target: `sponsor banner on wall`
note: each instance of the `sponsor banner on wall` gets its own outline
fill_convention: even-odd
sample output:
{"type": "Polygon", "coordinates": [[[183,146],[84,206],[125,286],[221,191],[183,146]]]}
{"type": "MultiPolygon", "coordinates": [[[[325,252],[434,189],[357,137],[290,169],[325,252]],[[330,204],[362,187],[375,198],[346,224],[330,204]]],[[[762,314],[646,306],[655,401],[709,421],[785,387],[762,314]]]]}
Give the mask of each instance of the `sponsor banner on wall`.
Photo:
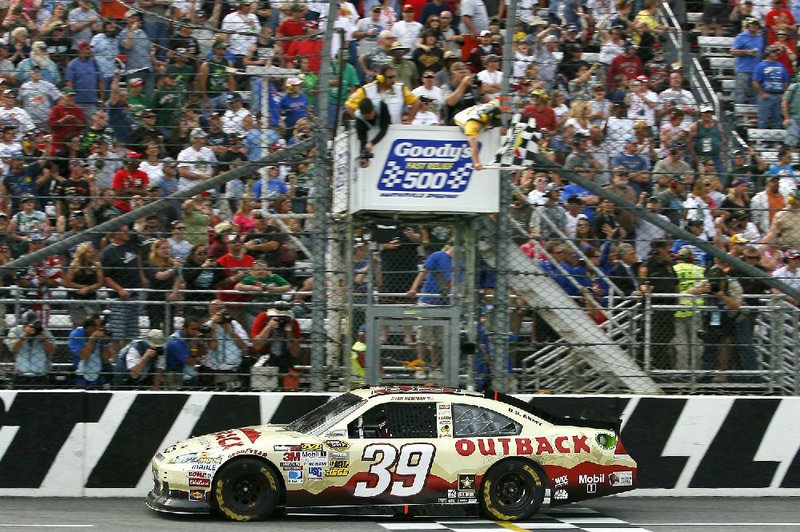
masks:
{"type": "MultiPolygon", "coordinates": [[[[247,394],[49,391],[1,391],[0,396],[0,496],[144,496],[152,486],[149,462],[155,453],[181,439],[231,428],[266,423],[286,423],[333,397],[327,394],[247,394]]],[[[800,398],[585,396],[535,396],[517,396],[557,415],[600,419],[623,419],[622,439],[628,451],[637,460],[639,489],[629,495],[800,495],[800,398]]],[[[197,490],[207,489],[212,479],[201,474],[194,477],[197,490]]],[[[322,467],[308,469],[309,479],[325,476],[322,467]]],[[[614,482],[628,482],[622,476],[614,482]]]]}
{"type": "MultiPolygon", "coordinates": [[[[377,211],[479,213],[497,212],[499,204],[499,171],[495,169],[474,170],[467,138],[458,127],[450,126],[425,127],[419,126],[392,125],[383,139],[375,147],[368,166],[362,169],[357,163],[351,165],[350,206],[353,213],[364,210],[377,211]]],[[[490,130],[479,137],[481,161],[486,165],[492,161],[499,143],[499,130],[490,130]]],[[[350,153],[354,159],[360,154],[358,142],[353,133],[351,137],[350,153]]],[[[336,166],[340,176],[345,165],[341,160],[336,166]]],[[[341,176],[335,180],[341,183],[341,176]]]]}

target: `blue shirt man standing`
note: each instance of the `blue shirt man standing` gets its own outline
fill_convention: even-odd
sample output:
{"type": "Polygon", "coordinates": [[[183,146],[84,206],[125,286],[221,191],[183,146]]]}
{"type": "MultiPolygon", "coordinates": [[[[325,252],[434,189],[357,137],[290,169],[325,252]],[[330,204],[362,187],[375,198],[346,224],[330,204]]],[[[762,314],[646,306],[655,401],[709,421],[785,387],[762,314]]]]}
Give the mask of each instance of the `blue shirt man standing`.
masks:
{"type": "Polygon", "coordinates": [[[784,65],[777,60],[779,54],[781,50],[779,46],[771,45],[766,48],[764,60],[758,63],[753,74],[753,87],[758,93],[758,127],[763,129],[770,128],[778,129],[782,127],[782,118],[781,103],[783,95],[790,81],[790,77],[784,65]]]}
{"type": "Polygon", "coordinates": [[[745,22],[747,29],[735,37],[730,53],[735,57],[735,82],[734,99],[736,104],[754,104],[754,92],[752,84],[752,77],[756,67],[761,60],[764,45],[761,22],[757,18],[749,17],[745,22]]]}

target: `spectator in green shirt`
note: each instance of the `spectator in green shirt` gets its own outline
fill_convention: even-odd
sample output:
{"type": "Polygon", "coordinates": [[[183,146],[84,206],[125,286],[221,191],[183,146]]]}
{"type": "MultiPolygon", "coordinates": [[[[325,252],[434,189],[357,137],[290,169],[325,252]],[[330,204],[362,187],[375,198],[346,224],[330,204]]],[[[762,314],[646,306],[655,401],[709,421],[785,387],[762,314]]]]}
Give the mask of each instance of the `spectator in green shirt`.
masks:
{"type": "Polygon", "coordinates": [[[250,273],[248,274],[235,285],[234,289],[238,291],[247,292],[250,296],[249,305],[247,308],[247,319],[248,323],[252,323],[256,315],[264,309],[257,303],[270,303],[278,300],[281,294],[291,291],[292,287],[286,279],[270,271],[268,265],[265,261],[259,260],[253,263],[250,273]]]}

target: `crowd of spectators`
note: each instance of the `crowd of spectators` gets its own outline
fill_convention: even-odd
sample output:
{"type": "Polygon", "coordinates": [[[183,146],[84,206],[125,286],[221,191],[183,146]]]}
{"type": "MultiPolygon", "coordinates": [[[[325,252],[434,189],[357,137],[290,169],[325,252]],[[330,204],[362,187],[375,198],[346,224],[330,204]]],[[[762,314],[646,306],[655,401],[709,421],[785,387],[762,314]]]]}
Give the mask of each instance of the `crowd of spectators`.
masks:
{"type": "MultiPolygon", "coordinates": [[[[4,263],[242,164],[312,135],[312,122],[325,112],[330,125],[350,116],[362,131],[362,166],[387,124],[452,125],[457,112],[499,96],[505,77],[510,83],[509,107],[535,121],[542,135],[541,153],[719,246],[741,243],[757,247],[761,268],[797,283],[788,250],[799,247],[795,173],[788,147],[771,167],[754,151],[726,155],[727,138],[713,108],[693,97],[680,63],[666,61],[658,0],[521,2],[511,33],[513,57],[503,62],[505,4],[492,0],[436,0],[339,2],[336,13],[326,13],[326,3],[137,0],[133,2],[79,0],[73,5],[56,1],[11,3],[1,16],[0,107],[0,262],[4,263]],[[249,65],[298,69],[298,75],[265,80],[245,73],[249,65]],[[322,57],[321,33],[329,23],[344,31],[333,40],[331,59],[322,57]],[[329,87],[319,87],[319,66],[330,59],[333,73],[329,87]],[[330,109],[316,109],[315,98],[319,90],[330,90],[330,109]]],[[[136,338],[154,348],[195,337],[226,348],[212,357],[189,341],[160,363],[144,344],[127,352],[125,370],[158,367],[184,376],[168,381],[203,379],[188,368],[206,367],[215,386],[226,385],[223,373],[238,370],[247,354],[272,350],[261,331],[274,328],[297,340],[299,326],[242,303],[290,301],[294,318],[303,316],[305,297],[284,294],[311,287],[296,265],[308,257],[311,220],[297,215],[313,212],[313,158],[307,162],[266,167],[141,220],[4,277],[4,285],[17,284],[28,299],[42,300],[21,323],[20,336],[33,334],[28,322],[49,325],[48,297],[56,287],[70,288],[70,317],[80,341],[102,334],[117,354],[136,338]],[[140,337],[138,301],[173,302],[184,316],[183,327],[172,335],[163,310],[146,307],[153,333],[149,343],[140,337]],[[105,290],[111,298],[101,305],[97,295],[105,290]],[[111,310],[106,320],[97,312],[111,310]]],[[[552,270],[557,280],[565,272],[603,303],[609,287],[565,245],[564,236],[609,275],[614,268],[652,262],[668,236],[661,229],[559,177],[530,170],[515,176],[518,196],[511,210],[526,232],[552,254],[563,247],[563,267],[552,270]]],[[[425,275],[415,282],[419,265],[449,239],[413,225],[385,246],[382,279],[389,292],[417,293],[425,275]]],[[[737,68],[737,84],[780,107],[771,68],[784,57],[773,50],[772,63],[755,62],[747,88],[737,68]]],[[[787,75],[784,115],[763,112],[765,120],[796,128],[800,104],[787,75]]],[[[634,268],[629,293],[648,291],[644,278],[655,278],[651,267],[634,268]]],[[[675,257],[688,246],[698,267],[713,266],[690,242],[670,244],[675,257]]],[[[752,43],[762,22],[742,17],[743,31],[752,43]]],[[[768,45],[784,27],[795,38],[796,27],[783,21],[766,37],[768,45]]],[[[73,350],[75,370],[89,353],[79,341],[73,350]]],[[[275,360],[296,350],[281,342],[275,360]]],[[[561,283],[567,292],[579,295],[573,281],[561,283]]],[[[761,55],[737,53],[737,63],[761,55]]],[[[103,360],[103,347],[90,351],[103,360]]]]}

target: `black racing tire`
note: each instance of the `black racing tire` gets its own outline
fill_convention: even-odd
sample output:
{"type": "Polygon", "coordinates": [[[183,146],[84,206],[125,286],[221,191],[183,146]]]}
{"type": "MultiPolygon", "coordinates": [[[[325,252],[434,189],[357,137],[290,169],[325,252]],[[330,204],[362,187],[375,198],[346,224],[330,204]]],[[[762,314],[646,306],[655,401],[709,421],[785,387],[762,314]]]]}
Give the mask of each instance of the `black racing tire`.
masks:
{"type": "Polygon", "coordinates": [[[546,487],[546,476],[538,465],[530,461],[514,459],[509,459],[501,462],[492,467],[484,477],[481,485],[479,503],[482,514],[488,518],[503,521],[515,521],[529,518],[538,511],[543,501],[546,487]]]}
{"type": "Polygon", "coordinates": [[[256,458],[242,457],[226,463],[215,475],[212,493],[212,502],[216,510],[225,518],[236,521],[249,521],[264,520],[273,514],[281,497],[281,483],[273,467],[264,461],[256,458]]]}

